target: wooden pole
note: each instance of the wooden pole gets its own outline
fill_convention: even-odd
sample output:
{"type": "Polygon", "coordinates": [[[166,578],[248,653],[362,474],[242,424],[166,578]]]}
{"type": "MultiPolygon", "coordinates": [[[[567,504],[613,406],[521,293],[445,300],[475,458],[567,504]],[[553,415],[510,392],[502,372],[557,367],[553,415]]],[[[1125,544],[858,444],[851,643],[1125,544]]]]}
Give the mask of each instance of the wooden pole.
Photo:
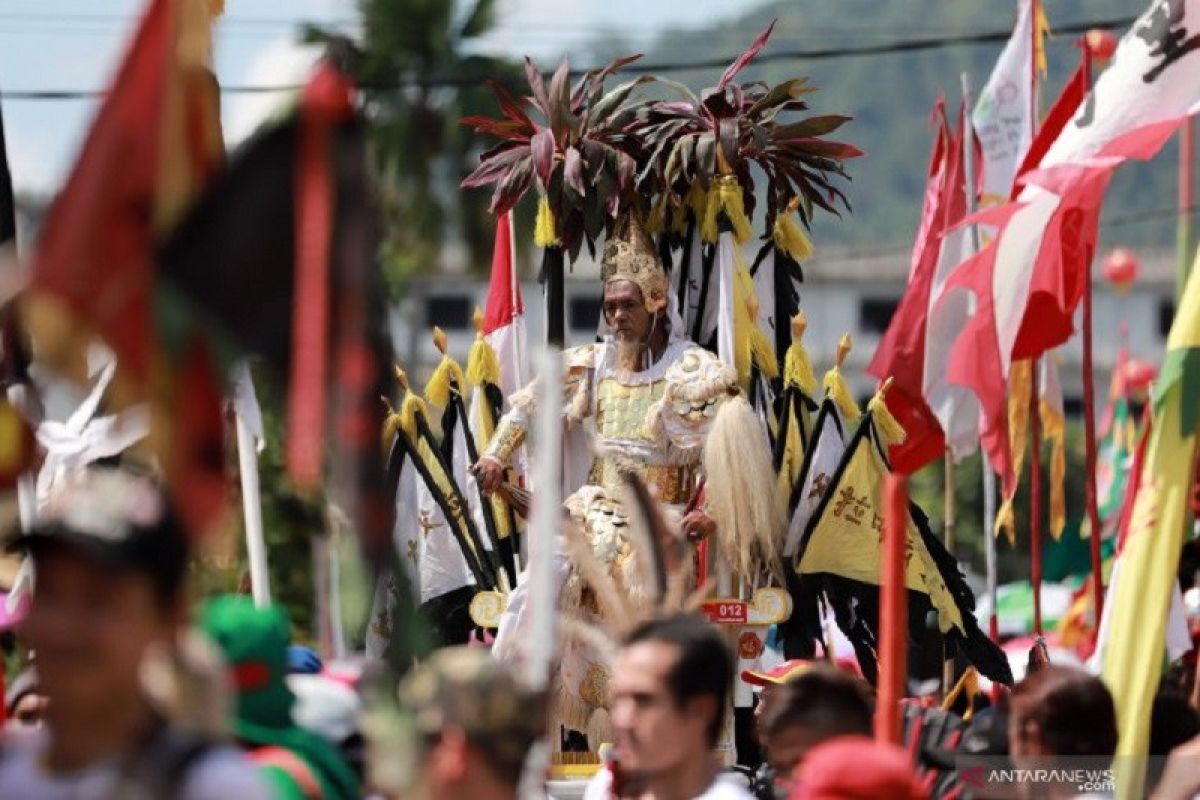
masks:
{"type": "Polygon", "coordinates": [[[905,583],[905,560],[908,514],[906,476],[889,474],[884,483],[884,538],[880,580],[879,659],[878,693],[874,723],[876,741],[899,744],[901,737],[901,701],[904,696],[907,676],[907,648],[908,630],[907,591],[905,583]]]}
{"type": "MultiPolygon", "coordinates": [[[[998,640],[998,623],[996,614],[997,592],[997,556],[994,530],[996,512],[995,499],[996,495],[995,475],[985,453],[980,452],[983,499],[983,526],[985,545],[986,580],[987,594],[990,599],[992,611],[989,621],[989,636],[994,640],[998,640]]],[[[973,214],[977,209],[975,166],[974,161],[974,146],[963,146],[966,205],[969,214],[973,214]]],[[[970,73],[963,71],[960,76],[964,109],[973,109],[973,97],[970,73]]],[[[964,115],[964,142],[974,142],[973,118],[969,112],[964,115]]],[[[980,233],[977,225],[971,225],[969,229],[972,253],[980,251],[980,233]]]]}
{"type": "Polygon", "coordinates": [[[1041,530],[1042,508],[1041,465],[1041,435],[1039,378],[1040,360],[1035,359],[1031,366],[1030,419],[1031,441],[1030,476],[1031,498],[1030,517],[1031,583],[1033,593],[1034,631],[1037,636],[1043,635],[1040,594],[1042,571],[1042,553],[1041,530]]]}
{"type": "MultiPolygon", "coordinates": [[[[944,544],[948,553],[953,557],[955,548],[956,532],[956,509],[954,489],[955,464],[951,453],[948,448],[944,456],[944,544]]],[[[942,697],[945,697],[951,690],[955,683],[954,666],[954,660],[943,643],[942,697]]]]}
{"type": "MultiPolygon", "coordinates": [[[[1097,468],[1097,457],[1093,349],[1093,301],[1092,264],[1094,253],[1089,251],[1086,255],[1085,274],[1082,302],[1082,369],[1085,433],[1085,494],[1086,510],[1092,535],[1090,541],[1090,557],[1093,577],[1094,627],[1098,632],[1103,607],[1104,595],[1100,541],[1101,526],[1098,509],[1097,468]]],[[[1079,45],[1088,87],[1091,88],[1091,70],[1090,50],[1081,39],[1079,45]]]]}

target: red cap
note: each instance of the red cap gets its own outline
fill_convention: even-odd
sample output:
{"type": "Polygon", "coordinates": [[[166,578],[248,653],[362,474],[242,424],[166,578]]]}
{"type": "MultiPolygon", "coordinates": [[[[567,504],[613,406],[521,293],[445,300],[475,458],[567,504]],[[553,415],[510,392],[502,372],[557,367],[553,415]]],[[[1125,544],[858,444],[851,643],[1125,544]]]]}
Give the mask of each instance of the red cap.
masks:
{"type": "MultiPolygon", "coordinates": [[[[802,674],[814,665],[830,663],[822,660],[793,659],[778,665],[770,670],[762,671],[746,669],[741,672],[741,678],[744,682],[754,686],[781,685],[802,674]]],[[[856,677],[863,677],[856,661],[851,658],[839,658],[832,664],[840,670],[856,677]]]]}
{"type": "Polygon", "coordinates": [[[747,669],[741,672],[741,677],[743,681],[754,686],[781,685],[808,670],[815,662],[802,659],[793,659],[778,665],[770,670],[760,671],[747,669]]]}
{"type": "Polygon", "coordinates": [[[928,793],[917,776],[906,752],[897,746],[877,742],[867,737],[849,736],[836,738],[818,746],[808,753],[797,769],[796,780],[788,800],[866,800],[870,798],[888,798],[892,800],[926,800],[928,793]]]}

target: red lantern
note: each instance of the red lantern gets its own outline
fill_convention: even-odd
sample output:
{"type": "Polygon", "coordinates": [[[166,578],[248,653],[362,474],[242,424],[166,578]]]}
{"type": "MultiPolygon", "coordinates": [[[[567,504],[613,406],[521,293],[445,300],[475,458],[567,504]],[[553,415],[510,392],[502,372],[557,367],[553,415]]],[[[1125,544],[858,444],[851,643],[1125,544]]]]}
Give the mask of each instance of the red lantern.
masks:
{"type": "Polygon", "coordinates": [[[1112,32],[1094,27],[1085,34],[1085,43],[1093,59],[1102,63],[1108,61],[1115,52],[1118,40],[1112,32]]]}
{"type": "Polygon", "coordinates": [[[1125,248],[1118,248],[1113,250],[1105,260],[1102,269],[1105,279],[1111,283],[1118,291],[1125,292],[1137,278],[1140,272],[1140,261],[1134,252],[1125,248]]]}

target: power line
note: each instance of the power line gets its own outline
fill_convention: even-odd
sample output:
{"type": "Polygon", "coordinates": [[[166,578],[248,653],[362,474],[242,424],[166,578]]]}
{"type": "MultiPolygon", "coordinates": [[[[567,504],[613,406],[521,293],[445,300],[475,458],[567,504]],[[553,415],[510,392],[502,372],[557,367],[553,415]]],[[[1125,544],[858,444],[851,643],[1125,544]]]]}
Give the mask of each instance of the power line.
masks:
{"type": "MultiPolygon", "coordinates": [[[[784,61],[811,61],[917,52],[960,46],[969,46],[1008,41],[1012,31],[1005,29],[976,33],[968,33],[937,37],[926,37],[850,47],[788,50],[760,53],[755,60],[756,64],[784,61]]],[[[360,88],[370,91],[390,91],[413,86],[456,88],[476,86],[492,76],[486,75],[437,76],[421,81],[409,79],[377,83],[360,84],[360,88]]],[[[623,74],[641,74],[689,71],[723,68],[733,60],[729,55],[686,62],[632,63],[616,71],[623,74]]],[[[101,90],[74,90],[17,89],[0,92],[0,100],[75,100],[100,98],[106,93],[101,90]]],[[[1065,25],[1057,29],[1056,34],[1081,34],[1093,28],[1123,28],[1131,25],[1135,16],[1065,25]]],[[[221,87],[221,92],[228,95],[294,92],[303,87],[299,84],[286,85],[234,85],[221,87]]],[[[572,76],[577,77],[586,72],[587,67],[571,70],[572,76]]]]}
{"type": "MultiPolygon", "coordinates": [[[[1113,228],[1129,227],[1152,222],[1168,221],[1177,217],[1182,213],[1188,216],[1200,216],[1200,205],[1193,205],[1182,209],[1175,207],[1164,207],[1102,219],[1102,233],[1113,228]]],[[[870,261],[887,258],[908,258],[911,254],[911,244],[903,244],[855,248],[848,252],[839,252],[829,260],[839,262],[870,261]]],[[[840,246],[835,242],[830,242],[831,247],[840,246]]]]}

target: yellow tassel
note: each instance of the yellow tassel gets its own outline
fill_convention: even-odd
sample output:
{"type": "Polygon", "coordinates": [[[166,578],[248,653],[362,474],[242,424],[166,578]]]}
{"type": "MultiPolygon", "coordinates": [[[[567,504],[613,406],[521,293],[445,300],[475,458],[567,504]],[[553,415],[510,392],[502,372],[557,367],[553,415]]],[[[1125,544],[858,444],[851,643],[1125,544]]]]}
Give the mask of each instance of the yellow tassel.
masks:
{"type": "Polygon", "coordinates": [[[667,195],[664,193],[652,204],[650,213],[647,218],[645,228],[648,233],[653,234],[659,234],[663,232],[665,228],[666,218],[666,207],[667,195]]]}
{"type": "Polygon", "coordinates": [[[500,366],[497,355],[494,350],[481,333],[477,335],[468,356],[466,376],[470,384],[476,387],[481,387],[489,383],[498,385],[500,381],[500,366]]]}
{"type": "Polygon", "coordinates": [[[465,391],[466,381],[462,370],[459,364],[448,356],[444,356],[426,385],[424,394],[429,403],[436,407],[445,408],[449,402],[452,382],[456,383],[460,392],[465,391]]]}
{"type": "Polygon", "coordinates": [[[906,437],[906,433],[903,428],[894,417],[887,406],[884,398],[891,378],[872,398],[868,404],[868,411],[872,416],[876,430],[885,445],[892,446],[902,443],[906,437]]]}
{"type": "MultiPolygon", "coordinates": [[[[1026,442],[1029,420],[1029,399],[1032,383],[1032,361],[1028,360],[1013,361],[1010,371],[1008,397],[1008,422],[1010,445],[1014,476],[1019,481],[1023,468],[1026,451],[1026,442]]],[[[1016,535],[1013,505],[1014,497],[1004,498],[996,520],[995,531],[997,535],[1004,534],[1011,545],[1015,545],[1016,535]]]]}
{"type": "Polygon", "coordinates": [[[1015,516],[1014,505],[1015,495],[1005,499],[998,510],[995,522],[994,531],[994,535],[998,537],[1003,533],[1011,545],[1015,545],[1015,516]]]}
{"type": "Polygon", "coordinates": [[[735,177],[730,174],[716,178],[713,188],[709,191],[701,225],[701,235],[705,242],[716,243],[719,234],[718,219],[723,212],[732,225],[735,241],[739,244],[746,242],[752,234],[750,223],[745,213],[742,190],[735,177]]]}
{"type": "Polygon", "coordinates": [[[392,446],[393,441],[401,428],[401,420],[400,415],[393,410],[386,416],[382,430],[381,438],[382,450],[385,461],[392,446]]]}
{"type": "Polygon", "coordinates": [[[769,379],[775,379],[779,373],[777,361],[772,344],[764,332],[756,324],[751,327],[750,339],[751,355],[753,362],[763,376],[769,379]]]}
{"type": "Polygon", "coordinates": [[[860,415],[860,411],[841,370],[841,366],[850,350],[851,342],[849,334],[845,334],[839,343],[837,360],[835,364],[824,376],[823,384],[825,392],[834,402],[845,421],[850,422],[857,420],[860,415]]]}
{"type": "Polygon", "coordinates": [[[779,214],[776,219],[773,232],[773,237],[776,247],[788,254],[795,261],[802,262],[810,258],[813,252],[811,241],[803,229],[790,212],[779,214]]]}
{"type": "Polygon", "coordinates": [[[1051,33],[1049,22],[1045,13],[1044,4],[1040,2],[1035,4],[1036,11],[1034,20],[1035,40],[1035,58],[1037,69],[1043,79],[1048,74],[1045,40],[1051,33]]]}
{"type": "Polygon", "coordinates": [[[803,335],[807,325],[806,317],[803,312],[799,312],[791,321],[792,329],[792,341],[785,355],[784,374],[785,385],[794,385],[811,398],[815,395],[817,383],[810,358],[802,342],[803,335]]]}
{"type": "Polygon", "coordinates": [[[211,17],[214,18],[221,16],[225,10],[225,0],[209,0],[209,12],[211,17]]]}
{"type": "Polygon", "coordinates": [[[1039,403],[1045,441],[1051,444],[1049,507],[1050,533],[1055,541],[1060,540],[1064,529],[1066,520],[1065,497],[1065,419],[1043,400],[1039,403]]]}
{"type": "Polygon", "coordinates": [[[416,392],[408,391],[401,405],[399,413],[399,425],[409,439],[414,441],[418,438],[417,417],[418,413],[428,419],[428,407],[416,392]]]}
{"type": "Polygon", "coordinates": [[[950,692],[946,695],[941,706],[942,710],[947,711],[951,708],[961,694],[966,693],[968,707],[962,719],[969,720],[973,715],[976,696],[980,693],[979,686],[978,673],[974,667],[968,667],[950,692]]]}
{"type": "Polygon", "coordinates": [[[548,199],[544,194],[539,197],[534,233],[534,242],[537,247],[544,248],[555,246],[558,242],[555,220],[548,199]]]}

